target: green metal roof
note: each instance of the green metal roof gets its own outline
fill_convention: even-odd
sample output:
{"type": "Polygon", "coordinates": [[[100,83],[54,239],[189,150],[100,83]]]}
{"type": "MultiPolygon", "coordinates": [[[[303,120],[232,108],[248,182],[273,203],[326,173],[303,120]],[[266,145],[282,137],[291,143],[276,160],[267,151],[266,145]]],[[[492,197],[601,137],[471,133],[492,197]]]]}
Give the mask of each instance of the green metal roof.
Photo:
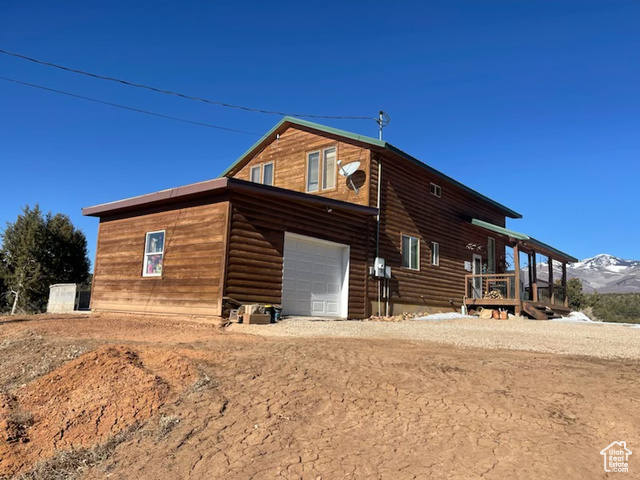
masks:
{"type": "Polygon", "coordinates": [[[459,182],[439,171],[427,165],[421,161],[385,141],[335,128],[326,126],[297,118],[286,116],[250,148],[220,175],[220,177],[226,176],[244,161],[265,142],[284,126],[292,125],[296,125],[305,127],[329,134],[338,136],[375,147],[389,151],[425,169],[431,173],[459,187],[465,191],[503,211],[509,218],[522,218],[522,215],[478,192],[459,182]]]}
{"type": "Polygon", "coordinates": [[[330,134],[339,136],[367,144],[383,148],[385,147],[386,142],[370,137],[353,133],[347,131],[326,126],[294,117],[286,116],[271,129],[252,146],[221,174],[220,177],[224,177],[245,160],[252,152],[273,135],[286,123],[298,125],[310,128],[330,134]]]}
{"type": "Polygon", "coordinates": [[[474,218],[471,221],[472,224],[491,231],[523,241],[548,251],[553,254],[556,254],[559,258],[563,258],[570,262],[577,262],[578,259],[547,244],[525,234],[521,233],[474,218]]]}
{"type": "Polygon", "coordinates": [[[508,228],[498,226],[478,219],[473,218],[471,222],[472,224],[486,229],[500,234],[515,238],[521,240],[529,240],[532,238],[527,235],[507,229],[508,228]]]}

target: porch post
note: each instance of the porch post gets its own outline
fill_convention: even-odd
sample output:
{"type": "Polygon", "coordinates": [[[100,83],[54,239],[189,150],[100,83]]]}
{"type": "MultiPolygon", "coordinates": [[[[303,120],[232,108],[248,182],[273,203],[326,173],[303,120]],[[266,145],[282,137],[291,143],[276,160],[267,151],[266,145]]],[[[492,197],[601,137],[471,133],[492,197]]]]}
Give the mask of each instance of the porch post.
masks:
{"type": "Polygon", "coordinates": [[[520,316],[521,312],[521,302],[520,279],[520,260],[519,258],[520,252],[518,243],[516,242],[513,248],[514,259],[515,281],[515,296],[516,304],[514,314],[520,316]]]}
{"type": "Polygon", "coordinates": [[[528,268],[528,279],[529,289],[530,291],[527,300],[532,301],[533,299],[534,268],[533,269],[532,262],[533,264],[532,259],[531,252],[527,250],[528,268]]]}
{"type": "Polygon", "coordinates": [[[555,290],[553,282],[554,281],[553,272],[553,258],[550,256],[548,256],[548,278],[549,286],[550,300],[550,304],[553,305],[555,304],[555,290]]]}
{"type": "Polygon", "coordinates": [[[533,279],[533,283],[531,284],[532,292],[532,302],[538,302],[537,278],[537,273],[536,254],[535,250],[531,250],[531,254],[530,271],[534,274],[532,275],[533,279]]]}
{"type": "Polygon", "coordinates": [[[567,287],[567,266],[566,262],[562,262],[562,284],[564,292],[564,304],[565,308],[568,308],[569,304],[568,294],[567,287]]]}

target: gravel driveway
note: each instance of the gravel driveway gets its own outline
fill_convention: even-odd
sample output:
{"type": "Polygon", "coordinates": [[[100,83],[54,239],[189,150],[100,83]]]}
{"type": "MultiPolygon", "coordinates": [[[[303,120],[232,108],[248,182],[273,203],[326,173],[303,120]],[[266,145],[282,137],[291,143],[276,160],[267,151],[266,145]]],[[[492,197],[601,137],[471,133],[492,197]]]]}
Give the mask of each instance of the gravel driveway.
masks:
{"type": "Polygon", "coordinates": [[[536,321],[516,318],[504,321],[467,318],[447,321],[409,321],[392,323],[369,321],[323,321],[304,319],[286,319],[277,324],[267,325],[248,325],[234,324],[227,328],[231,331],[265,336],[288,337],[328,337],[341,338],[396,339],[434,342],[466,347],[517,350],[610,358],[640,359],[640,328],[614,324],[536,321]]]}

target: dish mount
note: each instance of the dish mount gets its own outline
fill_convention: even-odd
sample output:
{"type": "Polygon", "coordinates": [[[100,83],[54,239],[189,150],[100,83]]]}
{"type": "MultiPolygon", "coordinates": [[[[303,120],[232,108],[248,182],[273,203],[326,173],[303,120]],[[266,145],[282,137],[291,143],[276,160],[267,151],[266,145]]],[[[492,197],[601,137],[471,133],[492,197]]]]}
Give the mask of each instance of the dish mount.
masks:
{"type": "Polygon", "coordinates": [[[347,181],[351,186],[356,194],[358,194],[358,189],[354,183],[352,177],[353,174],[357,171],[361,164],[359,161],[356,161],[343,165],[341,160],[338,160],[337,163],[339,167],[339,172],[341,176],[346,177],[347,181]]]}

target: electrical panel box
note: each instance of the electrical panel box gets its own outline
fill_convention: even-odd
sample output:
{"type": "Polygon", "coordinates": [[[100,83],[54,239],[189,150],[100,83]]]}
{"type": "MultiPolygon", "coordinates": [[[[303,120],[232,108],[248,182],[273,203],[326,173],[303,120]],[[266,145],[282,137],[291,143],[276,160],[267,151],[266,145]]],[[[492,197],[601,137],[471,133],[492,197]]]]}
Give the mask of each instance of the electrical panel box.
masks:
{"type": "Polygon", "coordinates": [[[379,277],[385,277],[386,269],[386,260],[383,258],[377,257],[374,262],[374,266],[373,268],[374,272],[374,276],[379,277]]]}
{"type": "Polygon", "coordinates": [[[469,261],[465,261],[464,264],[464,269],[467,271],[471,272],[472,270],[472,263],[469,261]]]}

